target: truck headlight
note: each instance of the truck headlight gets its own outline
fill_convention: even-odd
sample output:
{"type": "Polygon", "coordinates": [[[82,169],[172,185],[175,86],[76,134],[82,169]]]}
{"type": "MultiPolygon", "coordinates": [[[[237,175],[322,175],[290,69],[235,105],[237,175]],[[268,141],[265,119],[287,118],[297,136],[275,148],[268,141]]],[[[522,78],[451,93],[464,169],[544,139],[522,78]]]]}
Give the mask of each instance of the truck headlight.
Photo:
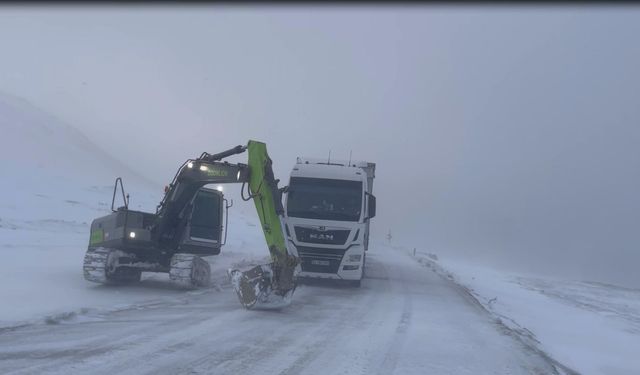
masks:
{"type": "Polygon", "coordinates": [[[136,233],[134,232],[130,232],[129,235],[129,237],[133,239],[134,238],[136,237],[136,233]]]}
{"type": "Polygon", "coordinates": [[[351,262],[359,262],[361,259],[361,254],[356,254],[358,255],[349,255],[348,260],[351,262]]]}

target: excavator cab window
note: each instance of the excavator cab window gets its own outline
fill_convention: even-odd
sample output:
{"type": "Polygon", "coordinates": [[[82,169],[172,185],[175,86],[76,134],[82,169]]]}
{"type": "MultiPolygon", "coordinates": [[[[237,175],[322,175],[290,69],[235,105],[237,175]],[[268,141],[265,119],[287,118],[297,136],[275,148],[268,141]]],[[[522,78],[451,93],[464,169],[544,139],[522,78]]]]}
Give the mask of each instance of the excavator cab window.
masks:
{"type": "Polygon", "coordinates": [[[193,207],[191,215],[190,227],[190,235],[191,239],[207,242],[220,242],[223,208],[223,198],[221,193],[215,190],[209,189],[201,189],[196,196],[193,203],[193,207]]]}

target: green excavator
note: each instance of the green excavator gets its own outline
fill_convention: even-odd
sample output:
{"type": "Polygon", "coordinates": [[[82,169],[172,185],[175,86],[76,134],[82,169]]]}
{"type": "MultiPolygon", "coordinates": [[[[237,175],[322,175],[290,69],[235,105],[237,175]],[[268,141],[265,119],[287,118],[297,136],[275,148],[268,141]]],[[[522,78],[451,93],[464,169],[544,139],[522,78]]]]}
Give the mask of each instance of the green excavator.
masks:
{"type": "Polygon", "coordinates": [[[112,200],[112,213],[94,220],[91,225],[90,240],[84,260],[84,277],[89,281],[106,284],[118,284],[139,281],[142,272],[166,272],[176,282],[192,287],[207,286],[210,280],[210,265],[202,256],[217,255],[226,238],[226,226],[223,222],[223,205],[227,210],[230,206],[220,191],[204,187],[211,184],[240,183],[243,200],[253,199],[260,220],[271,259],[269,264],[259,265],[247,270],[229,269],[228,275],[242,305],[246,308],[280,308],[290,304],[300,263],[295,248],[287,247],[282,200],[283,189],[278,188],[278,180],[273,177],[272,162],[267,153],[265,143],[250,140],[247,145],[241,145],[216,154],[203,153],[199,158],[186,160],[178,170],[172,182],[165,190],[165,195],[154,213],[130,210],[121,179],[116,179],[112,200]],[[248,164],[230,163],[221,159],[248,151],[248,164]],[[114,205],[118,186],[122,195],[124,205],[115,209],[114,205]]]}

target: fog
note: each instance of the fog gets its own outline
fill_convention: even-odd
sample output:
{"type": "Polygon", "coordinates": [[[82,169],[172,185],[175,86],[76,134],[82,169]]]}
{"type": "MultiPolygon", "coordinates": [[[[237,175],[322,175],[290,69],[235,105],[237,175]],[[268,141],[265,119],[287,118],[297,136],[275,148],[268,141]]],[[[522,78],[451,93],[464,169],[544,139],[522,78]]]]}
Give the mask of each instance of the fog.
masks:
{"type": "Polygon", "coordinates": [[[383,241],[390,230],[393,244],[504,267],[640,287],[640,234],[640,90],[640,7],[562,7],[522,6],[507,8],[489,6],[319,7],[251,6],[235,7],[68,7],[0,7],[0,91],[23,97],[68,122],[119,159],[158,183],[159,192],[185,158],[198,156],[202,151],[218,152],[253,139],[266,142],[278,177],[285,183],[296,156],[355,158],[378,163],[374,192],[378,199],[378,215],[372,223],[375,237],[383,241]]]}

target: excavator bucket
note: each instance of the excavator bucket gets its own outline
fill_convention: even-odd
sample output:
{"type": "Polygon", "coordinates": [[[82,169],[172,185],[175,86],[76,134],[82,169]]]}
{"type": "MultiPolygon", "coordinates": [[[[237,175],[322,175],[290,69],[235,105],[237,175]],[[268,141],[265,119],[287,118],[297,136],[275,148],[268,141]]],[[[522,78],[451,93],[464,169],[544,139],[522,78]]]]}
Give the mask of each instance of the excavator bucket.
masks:
{"type": "Polygon", "coordinates": [[[273,269],[272,263],[265,265],[259,265],[245,271],[234,269],[227,270],[232,285],[238,297],[240,302],[245,308],[263,310],[280,309],[290,305],[295,286],[288,290],[281,290],[274,288],[273,269]]]}

